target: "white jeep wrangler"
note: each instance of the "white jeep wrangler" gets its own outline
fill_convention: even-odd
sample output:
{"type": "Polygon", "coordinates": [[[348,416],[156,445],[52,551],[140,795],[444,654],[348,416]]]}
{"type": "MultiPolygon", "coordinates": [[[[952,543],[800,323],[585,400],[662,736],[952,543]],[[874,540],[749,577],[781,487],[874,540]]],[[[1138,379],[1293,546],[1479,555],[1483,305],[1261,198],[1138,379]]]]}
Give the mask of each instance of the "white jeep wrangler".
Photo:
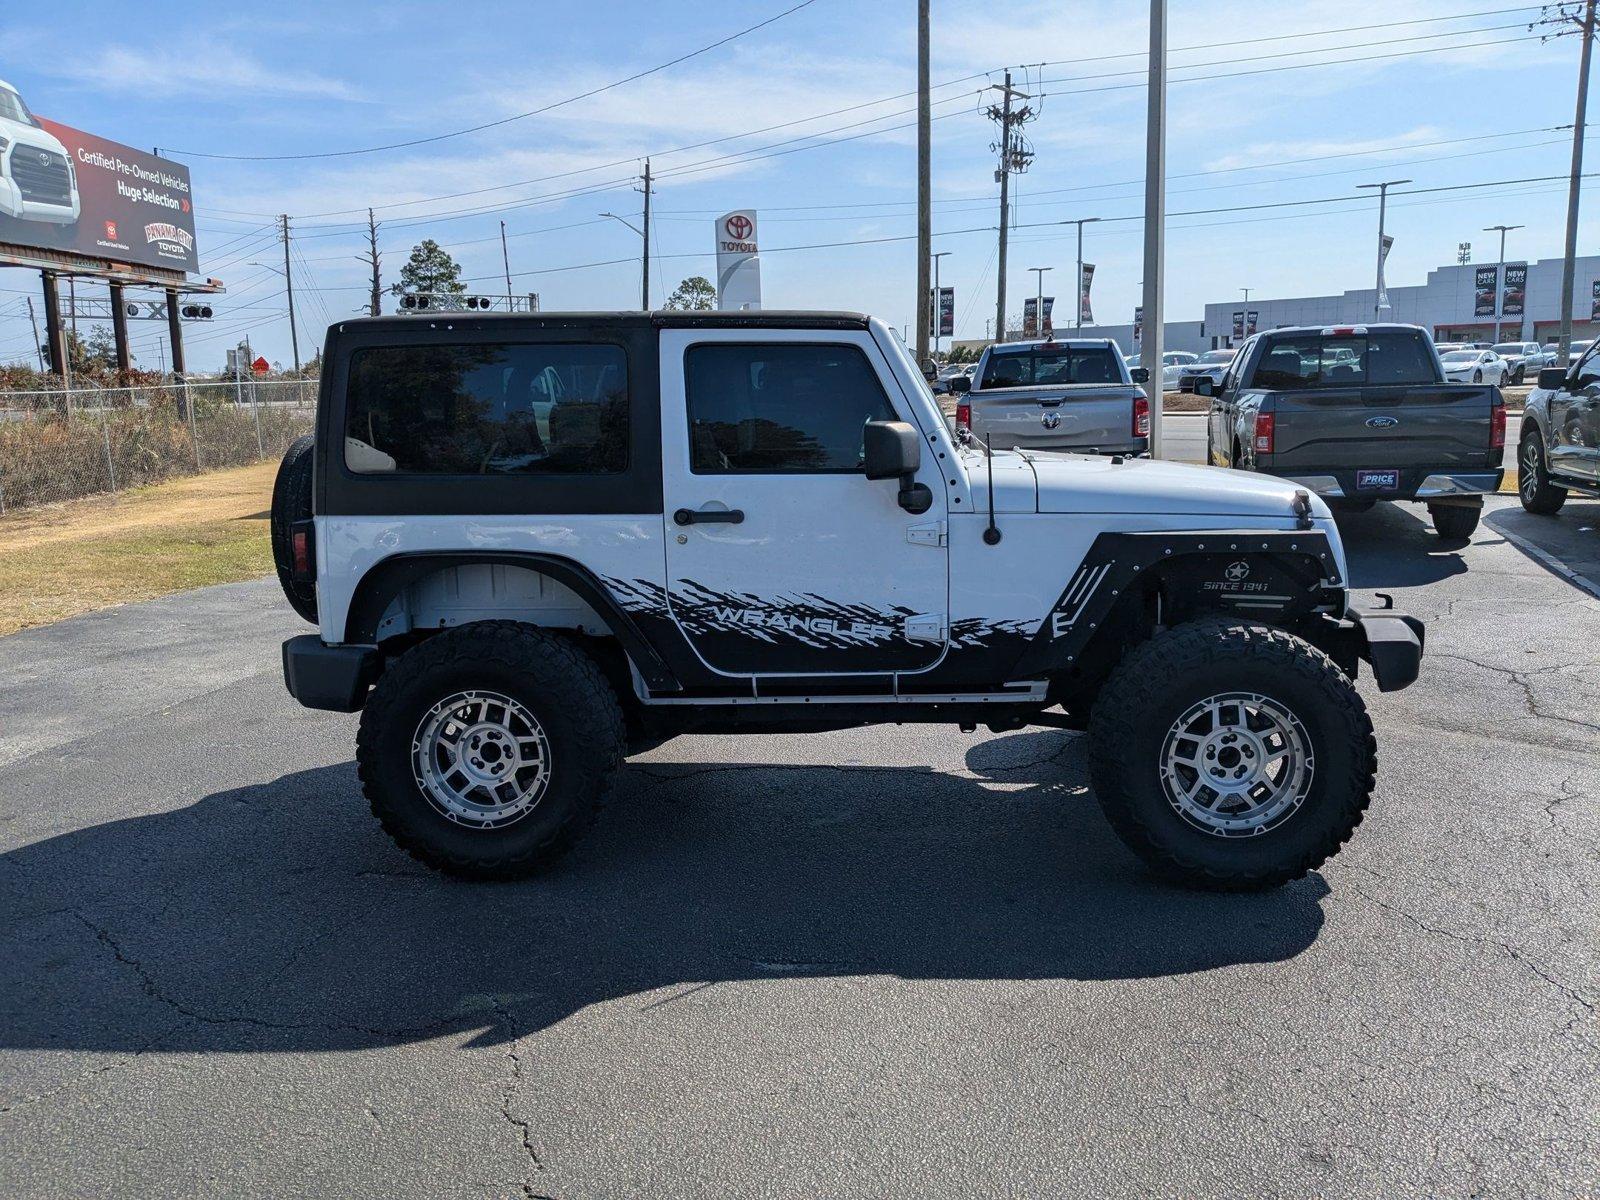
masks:
{"type": "Polygon", "coordinates": [[[274,547],[289,600],[321,630],[284,643],[286,686],[307,707],[362,712],[357,751],[361,783],[382,826],[415,858],[474,878],[526,875],[583,832],[625,755],[683,732],[814,731],[912,720],[1002,731],[1037,724],[1089,731],[1094,791],[1117,832],[1157,870],[1203,887],[1260,888],[1301,876],[1337,850],[1360,821],[1374,784],[1375,740],[1353,677],[1365,658],[1382,690],[1408,686],[1419,671],[1423,626],[1410,616],[1351,610],[1340,538],[1323,502],[1276,479],[1159,462],[985,449],[958,441],[902,345],[881,323],[859,315],[767,312],[400,317],[345,321],[329,330],[317,430],[288,451],[273,500],[274,547]]]}

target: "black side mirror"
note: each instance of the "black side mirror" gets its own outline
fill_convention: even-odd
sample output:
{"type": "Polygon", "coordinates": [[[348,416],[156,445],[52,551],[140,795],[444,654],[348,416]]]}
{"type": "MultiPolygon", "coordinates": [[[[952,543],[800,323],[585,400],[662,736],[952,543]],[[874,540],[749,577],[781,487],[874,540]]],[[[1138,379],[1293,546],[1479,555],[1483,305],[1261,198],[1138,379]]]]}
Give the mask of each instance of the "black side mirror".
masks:
{"type": "Polygon", "coordinates": [[[1130,376],[1133,383],[1142,384],[1148,382],[1150,378],[1150,373],[1149,369],[1142,366],[1131,368],[1130,376]]]}
{"type": "Polygon", "coordinates": [[[964,373],[952,377],[948,382],[949,393],[958,394],[970,393],[972,385],[972,378],[964,373]]]}
{"type": "Polygon", "coordinates": [[[1209,376],[1200,376],[1195,380],[1194,390],[1197,395],[1208,397],[1213,397],[1217,394],[1216,381],[1209,376]]]}
{"type": "Polygon", "coordinates": [[[927,485],[915,482],[915,474],[920,465],[921,439],[914,427],[904,421],[868,421],[863,428],[864,473],[869,480],[899,478],[900,484],[898,502],[903,509],[914,514],[926,512],[932,506],[933,496],[927,485]]]}
{"type": "Polygon", "coordinates": [[[1538,375],[1537,384],[1540,389],[1551,390],[1560,390],[1565,387],[1568,376],[1567,368],[1557,367],[1545,367],[1540,370],[1538,375]]]}

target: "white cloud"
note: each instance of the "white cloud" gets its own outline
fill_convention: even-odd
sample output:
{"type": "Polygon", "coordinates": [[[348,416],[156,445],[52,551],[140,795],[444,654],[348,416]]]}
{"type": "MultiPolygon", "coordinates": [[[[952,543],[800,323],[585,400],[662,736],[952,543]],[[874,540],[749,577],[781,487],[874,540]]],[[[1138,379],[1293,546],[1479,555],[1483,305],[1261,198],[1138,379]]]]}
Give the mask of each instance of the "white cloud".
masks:
{"type": "Polygon", "coordinates": [[[360,96],[343,80],[310,72],[265,64],[243,52],[235,45],[206,40],[177,49],[148,49],[113,45],[64,56],[51,57],[36,64],[38,70],[89,88],[111,93],[128,92],[146,93],[156,86],[166,97],[288,97],[303,99],[359,100],[360,96]]]}

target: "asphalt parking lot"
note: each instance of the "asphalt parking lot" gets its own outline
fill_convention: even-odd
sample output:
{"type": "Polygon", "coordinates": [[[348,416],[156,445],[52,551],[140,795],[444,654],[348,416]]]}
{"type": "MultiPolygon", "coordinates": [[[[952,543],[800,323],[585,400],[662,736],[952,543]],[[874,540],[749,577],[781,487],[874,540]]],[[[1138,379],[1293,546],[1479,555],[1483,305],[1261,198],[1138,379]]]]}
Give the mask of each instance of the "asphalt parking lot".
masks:
{"type": "Polygon", "coordinates": [[[301,629],[269,580],[190,593],[0,639],[0,934],[6,966],[0,1009],[0,1191],[9,1197],[220,1195],[543,1196],[1010,1195],[1581,1196],[1600,1190],[1596,849],[1600,842],[1600,602],[1578,583],[1600,579],[1600,503],[1573,501],[1557,520],[1533,524],[1507,498],[1461,553],[1440,548],[1418,511],[1382,508],[1344,522],[1355,582],[1428,620],[1428,653],[1418,685],[1387,697],[1362,684],[1379,732],[1380,785],[1368,819],[1345,852],[1307,879],[1265,896],[1198,895],[1156,884],[1113,838],[1088,791],[1081,738],[1040,729],[996,737],[914,726],[825,735],[678,739],[633,762],[593,836],[544,880],[469,886],[429,874],[394,849],[365,811],[351,759],[355,719],[297,709],[278,679],[278,641],[301,629]],[[1577,583],[1506,538],[1581,565],[1577,583]]]}

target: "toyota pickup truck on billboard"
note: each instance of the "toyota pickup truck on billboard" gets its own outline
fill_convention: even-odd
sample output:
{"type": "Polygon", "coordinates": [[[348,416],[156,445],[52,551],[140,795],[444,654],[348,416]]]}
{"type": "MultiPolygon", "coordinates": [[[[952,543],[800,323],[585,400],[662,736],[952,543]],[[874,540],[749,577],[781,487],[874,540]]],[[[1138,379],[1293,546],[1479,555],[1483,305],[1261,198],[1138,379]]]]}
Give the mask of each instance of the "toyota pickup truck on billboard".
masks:
{"type": "Polygon", "coordinates": [[[180,271],[198,271],[193,205],[187,167],[34,115],[15,88],[0,80],[0,243],[180,271]]]}

